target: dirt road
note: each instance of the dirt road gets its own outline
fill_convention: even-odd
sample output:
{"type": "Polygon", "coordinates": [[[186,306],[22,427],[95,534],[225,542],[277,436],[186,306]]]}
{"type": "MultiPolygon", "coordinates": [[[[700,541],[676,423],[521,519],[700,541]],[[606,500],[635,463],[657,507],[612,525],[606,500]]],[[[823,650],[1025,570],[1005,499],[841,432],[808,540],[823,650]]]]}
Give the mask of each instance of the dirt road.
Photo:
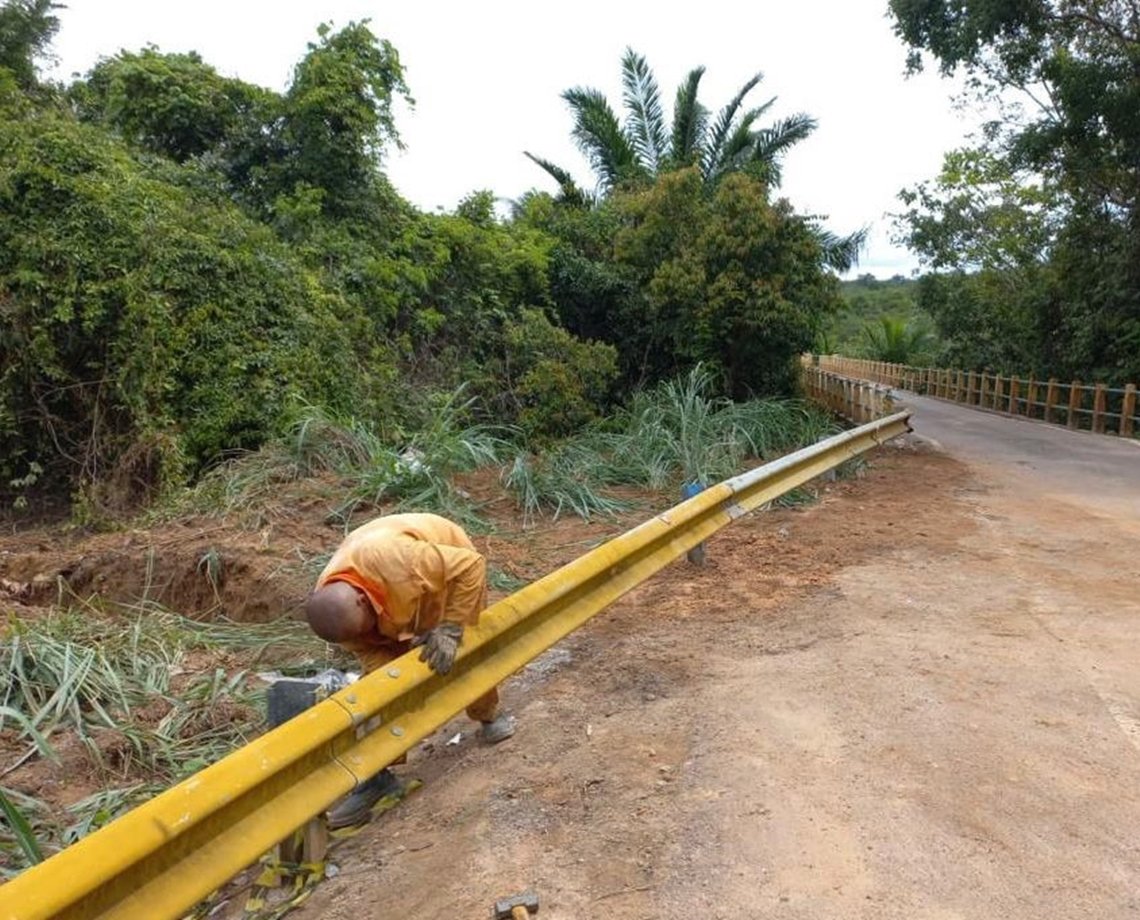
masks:
{"type": "Polygon", "coordinates": [[[915,398],[917,431],[938,444],[881,451],[863,479],[836,484],[816,506],[750,516],[712,540],[706,569],[676,564],[509,682],[504,697],[519,719],[518,735],[496,750],[478,748],[459,719],[413,755],[406,772],[426,779],[425,789],[334,851],[340,875],[320,886],[299,915],[312,918],[461,918],[486,916],[492,900],[525,887],[539,891],[543,918],[707,918],[1140,918],[1140,605],[1135,583],[1140,529],[1140,448],[915,398]]]}

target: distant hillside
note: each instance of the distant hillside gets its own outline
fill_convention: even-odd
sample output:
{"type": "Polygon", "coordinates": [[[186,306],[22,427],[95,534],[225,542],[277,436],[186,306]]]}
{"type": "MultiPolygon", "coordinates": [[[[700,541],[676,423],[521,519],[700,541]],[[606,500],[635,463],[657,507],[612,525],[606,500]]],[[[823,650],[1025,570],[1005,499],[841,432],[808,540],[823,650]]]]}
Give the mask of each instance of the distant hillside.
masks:
{"type": "Polygon", "coordinates": [[[831,320],[826,335],[828,350],[851,355],[862,355],[867,349],[868,343],[863,329],[868,325],[877,326],[882,318],[886,317],[927,328],[933,327],[929,317],[917,307],[917,281],[897,275],[887,280],[880,280],[867,273],[854,280],[841,282],[843,307],[831,320]]]}

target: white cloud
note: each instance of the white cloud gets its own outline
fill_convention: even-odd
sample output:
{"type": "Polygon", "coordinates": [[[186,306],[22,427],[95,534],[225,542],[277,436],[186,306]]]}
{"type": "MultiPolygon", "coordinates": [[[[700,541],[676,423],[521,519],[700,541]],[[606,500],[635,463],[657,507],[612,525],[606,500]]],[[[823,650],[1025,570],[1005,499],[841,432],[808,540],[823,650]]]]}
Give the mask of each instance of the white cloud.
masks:
{"type": "Polygon", "coordinates": [[[370,16],[373,29],[399,50],[417,106],[397,119],[407,150],[390,155],[385,168],[400,191],[423,209],[451,208],[469,191],[486,187],[509,199],[550,180],[521,154],[524,148],[566,166],[587,185],[590,171],[569,140],[570,118],[558,94],[572,85],[596,86],[619,104],[619,59],[627,44],[646,55],[670,104],[676,87],[689,69],[703,63],[702,101],[717,109],[758,69],[766,75],[749,100],[779,96],[772,117],[803,111],[818,118],[820,129],[787,156],[782,192],[803,212],[829,215],[828,227],[841,233],[869,224],[872,238],[859,270],[886,276],[914,268],[913,256],[890,244],[886,212],[897,209],[896,191],[937,172],[943,152],[959,144],[970,127],[949,105],[950,85],[931,74],[904,79],[905,48],[891,33],[884,0],[830,0],[823,2],[605,3],[587,0],[560,9],[536,2],[392,3],[333,0],[320,4],[255,0],[173,3],[136,0],[74,0],[60,14],[57,76],[86,71],[99,57],[151,43],[166,51],[196,50],[220,71],[281,90],[322,18],[341,24],[370,16]]]}

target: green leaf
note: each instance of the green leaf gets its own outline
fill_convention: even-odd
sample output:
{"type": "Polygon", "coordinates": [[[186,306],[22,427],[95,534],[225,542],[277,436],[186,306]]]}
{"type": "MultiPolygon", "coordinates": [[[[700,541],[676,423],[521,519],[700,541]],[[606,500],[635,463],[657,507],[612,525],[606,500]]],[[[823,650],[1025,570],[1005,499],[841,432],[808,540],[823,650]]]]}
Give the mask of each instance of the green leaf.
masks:
{"type": "Polygon", "coordinates": [[[1,787],[0,790],[0,810],[13,832],[30,865],[34,865],[43,861],[44,855],[42,850],[28,821],[22,813],[10,800],[1,787]]]}

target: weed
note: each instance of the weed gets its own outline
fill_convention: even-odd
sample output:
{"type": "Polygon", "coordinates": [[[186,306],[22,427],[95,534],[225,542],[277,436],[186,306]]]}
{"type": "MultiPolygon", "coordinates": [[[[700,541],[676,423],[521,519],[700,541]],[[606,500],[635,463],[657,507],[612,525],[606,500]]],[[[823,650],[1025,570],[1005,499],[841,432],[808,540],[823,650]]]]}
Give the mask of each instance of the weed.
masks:
{"type": "Polygon", "coordinates": [[[210,548],[200,558],[197,565],[197,570],[202,573],[210,585],[216,597],[220,589],[224,574],[224,566],[222,554],[216,548],[210,548]]]}
{"type": "Polygon", "coordinates": [[[501,569],[491,567],[488,571],[488,584],[492,589],[508,592],[514,592],[527,585],[526,581],[501,569]]]}
{"type": "Polygon", "coordinates": [[[603,430],[588,431],[538,457],[522,454],[504,471],[503,480],[529,518],[545,507],[556,515],[567,509],[584,517],[629,506],[605,495],[606,487],[629,485],[660,491],[689,481],[710,484],[738,472],[748,459],[763,460],[813,442],[837,430],[825,414],[803,402],[792,400],[759,400],[736,404],[712,394],[713,377],[699,365],[686,377],[636,395],[625,409],[603,430]]]}
{"type": "Polygon", "coordinates": [[[33,865],[42,861],[44,856],[38,840],[29,822],[23,813],[10,799],[3,789],[0,789],[0,810],[15,839],[16,844],[20,847],[28,864],[33,865]]]}
{"type": "MultiPolygon", "coordinates": [[[[195,622],[146,603],[116,611],[102,611],[88,604],[58,609],[45,617],[7,623],[0,646],[0,725],[29,746],[9,771],[32,756],[55,758],[52,737],[70,732],[81,741],[91,767],[106,780],[142,774],[146,778],[128,786],[110,788],[70,807],[65,829],[45,823],[36,829],[43,845],[58,847],[76,839],[157,791],[222,757],[263,730],[263,689],[247,672],[216,667],[204,673],[191,673],[211,651],[222,661],[230,650],[253,651],[255,660],[272,649],[275,664],[301,658],[312,668],[318,648],[304,624],[289,621],[251,625],[225,621],[195,622]]],[[[16,804],[24,814],[38,814],[44,810],[32,799],[16,804]]],[[[26,835],[8,818],[16,838],[26,835]]],[[[0,834],[0,849],[12,840],[0,834]]]]}

